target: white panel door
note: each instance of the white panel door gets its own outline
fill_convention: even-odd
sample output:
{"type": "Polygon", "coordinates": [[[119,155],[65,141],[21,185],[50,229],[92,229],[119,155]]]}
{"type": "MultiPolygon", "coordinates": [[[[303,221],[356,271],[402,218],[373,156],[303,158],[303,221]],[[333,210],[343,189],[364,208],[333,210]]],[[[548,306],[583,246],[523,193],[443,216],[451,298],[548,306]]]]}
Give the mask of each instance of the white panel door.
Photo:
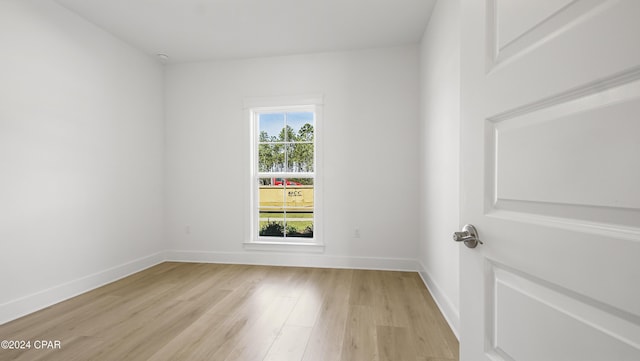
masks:
{"type": "Polygon", "coordinates": [[[610,1],[462,0],[461,86],[462,150],[461,222],[475,225],[484,244],[470,250],[461,243],[461,357],[462,361],[499,360],[536,361],[613,361],[640,360],[640,0],[614,0],[610,1]]]}

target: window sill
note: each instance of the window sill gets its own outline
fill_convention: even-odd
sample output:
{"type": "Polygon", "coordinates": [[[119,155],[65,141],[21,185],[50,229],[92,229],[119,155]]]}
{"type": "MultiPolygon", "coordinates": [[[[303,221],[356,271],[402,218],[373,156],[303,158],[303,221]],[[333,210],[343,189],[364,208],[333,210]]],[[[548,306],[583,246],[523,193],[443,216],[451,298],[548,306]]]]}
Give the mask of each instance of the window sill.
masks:
{"type": "Polygon", "coordinates": [[[265,251],[288,252],[324,253],[325,244],[312,242],[302,243],[279,242],[275,241],[255,241],[253,242],[244,242],[243,246],[245,250],[254,251],[265,251]]]}

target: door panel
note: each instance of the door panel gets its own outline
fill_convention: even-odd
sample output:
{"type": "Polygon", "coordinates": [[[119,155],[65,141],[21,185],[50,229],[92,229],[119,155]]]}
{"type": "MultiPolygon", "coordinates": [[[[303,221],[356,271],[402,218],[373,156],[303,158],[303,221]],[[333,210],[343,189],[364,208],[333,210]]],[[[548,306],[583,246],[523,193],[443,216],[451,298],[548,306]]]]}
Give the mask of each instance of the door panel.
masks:
{"type": "Polygon", "coordinates": [[[544,208],[558,206],[576,206],[570,209],[565,207],[564,217],[581,220],[589,216],[588,209],[598,211],[599,217],[606,216],[607,211],[615,212],[615,217],[608,217],[609,222],[640,227],[640,192],[635,178],[626,176],[632,166],[637,165],[640,152],[637,130],[640,107],[640,80],[516,116],[490,120],[490,130],[488,160],[496,170],[495,176],[490,176],[488,183],[495,190],[494,205],[502,209],[512,209],[517,203],[538,203],[537,213],[551,213],[544,208]],[[629,213],[628,217],[618,218],[625,212],[629,213]]]}
{"type": "Polygon", "coordinates": [[[572,27],[578,26],[581,22],[598,13],[607,11],[613,2],[606,3],[601,0],[545,0],[539,1],[517,0],[487,0],[487,54],[491,59],[488,65],[492,68],[521,55],[544,43],[548,45],[552,37],[559,33],[572,31],[572,27]]]}
{"type": "MultiPolygon", "coordinates": [[[[479,1],[478,15],[483,17],[481,27],[477,46],[483,48],[481,64],[487,74],[485,87],[495,96],[487,97],[486,111],[488,116],[499,115],[507,111],[526,111],[562,101],[567,97],[576,96],[579,91],[596,91],[598,85],[628,77],[635,78],[639,67],[637,62],[640,52],[638,29],[640,25],[636,17],[640,14],[640,2],[631,0],[582,0],[574,1],[560,12],[531,28],[529,33],[535,33],[553,24],[545,33],[535,37],[523,37],[518,39],[518,50],[505,55],[506,49],[497,50],[498,35],[496,28],[503,21],[497,19],[490,20],[492,0],[487,0],[486,5],[484,1],[479,1]]],[[[524,0],[501,0],[517,3],[536,1],[524,0]]]]}
{"type": "Polygon", "coordinates": [[[640,21],[640,0],[526,2],[501,0],[462,0],[461,87],[462,146],[461,153],[461,221],[476,225],[484,244],[474,249],[461,248],[461,360],[640,360],[640,210],[640,21]]]}
{"type": "Polygon", "coordinates": [[[550,20],[559,16],[558,13],[573,2],[573,0],[552,0],[524,1],[502,0],[495,0],[490,3],[490,9],[494,11],[496,18],[499,22],[495,21],[495,38],[499,50],[502,51],[518,42],[523,43],[527,43],[527,41],[518,40],[531,33],[537,28],[539,28],[550,20]]]}
{"type": "Polygon", "coordinates": [[[493,277],[493,304],[500,306],[492,308],[490,320],[495,331],[493,351],[506,360],[523,360],[540,361],[567,360],[566,355],[569,350],[572,358],[586,361],[619,360],[633,360],[637,358],[637,346],[640,342],[640,326],[625,319],[627,315],[615,313],[605,305],[583,297],[568,290],[559,288],[542,280],[529,277],[492,263],[490,271],[493,277]],[[547,329],[543,334],[537,333],[540,327],[547,329]]]}

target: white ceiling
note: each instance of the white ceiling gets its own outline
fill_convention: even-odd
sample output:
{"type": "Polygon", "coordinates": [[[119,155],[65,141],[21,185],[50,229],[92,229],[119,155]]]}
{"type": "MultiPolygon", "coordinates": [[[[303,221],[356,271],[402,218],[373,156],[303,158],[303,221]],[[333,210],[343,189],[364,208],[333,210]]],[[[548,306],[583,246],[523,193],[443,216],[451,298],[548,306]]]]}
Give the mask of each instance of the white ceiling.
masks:
{"type": "Polygon", "coordinates": [[[170,56],[170,62],[181,62],[211,59],[227,59],[391,46],[414,43],[420,40],[428,22],[435,0],[55,0],[60,4],[136,47],[150,54],[164,53],[170,56]]]}

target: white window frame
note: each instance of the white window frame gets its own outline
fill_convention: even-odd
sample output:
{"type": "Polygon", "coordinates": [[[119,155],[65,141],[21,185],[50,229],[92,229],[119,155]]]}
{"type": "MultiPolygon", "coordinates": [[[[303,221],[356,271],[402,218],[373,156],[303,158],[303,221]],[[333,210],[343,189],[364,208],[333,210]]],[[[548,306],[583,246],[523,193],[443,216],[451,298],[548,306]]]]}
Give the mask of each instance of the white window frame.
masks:
{"type": "Polygon", "coordinates": [[[250,191],[248,202],[247,219],[244,248],[248,250],[272,250],[281,251],[324,252],[322,225],[322,126],[323,122],[322,117],[323,100],[321,96],[310,96],[261,98],[252,98],[244,100],[245,117],[248,121],[249,145],[249,170],[247,187],[250,191]],[[260,113],[285,112],[293,111],[312,111],[314,115],[314,172],[304,173],[285,172],[271,173],[258,172],[258,148],[259,140],[258,117],[260,113]],[[259,236],[258,183],[258,178],[295,178],[301,175],[310,176],[314,179],[314,238],[294,237],[288,238],[259,236]]]}

